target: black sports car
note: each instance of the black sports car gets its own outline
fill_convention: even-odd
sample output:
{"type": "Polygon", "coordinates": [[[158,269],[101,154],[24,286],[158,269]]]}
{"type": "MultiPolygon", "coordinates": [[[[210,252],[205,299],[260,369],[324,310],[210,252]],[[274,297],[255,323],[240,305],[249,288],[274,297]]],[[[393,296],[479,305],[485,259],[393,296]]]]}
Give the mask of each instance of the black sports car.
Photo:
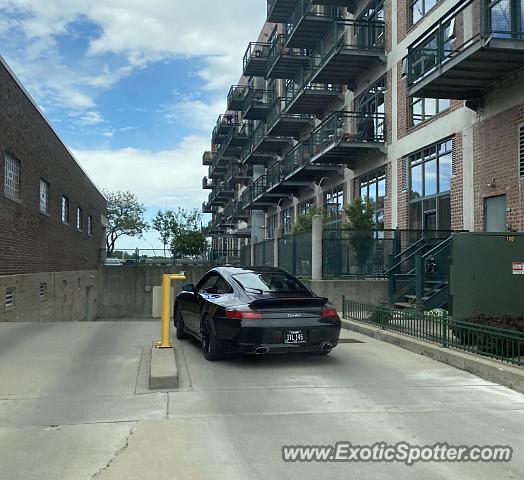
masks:
{"type": "Polygon", "coordinates": [[[182,339],[190,334],[200,341],[205,358],[212,361],[227,353],[246,353],[259,354],[289,352],[311,352],[321,355],[327,354],[338,344],[341,325],[336,309],[324,298],[316,296],[300,280],[281,269],[266,267],[245,268],[229,267],[219,267],[211,270],[195,285],[191,284],[185,285],[182,292],[177,296],[174,309],[174,322],[177,338],[182,339]]]}

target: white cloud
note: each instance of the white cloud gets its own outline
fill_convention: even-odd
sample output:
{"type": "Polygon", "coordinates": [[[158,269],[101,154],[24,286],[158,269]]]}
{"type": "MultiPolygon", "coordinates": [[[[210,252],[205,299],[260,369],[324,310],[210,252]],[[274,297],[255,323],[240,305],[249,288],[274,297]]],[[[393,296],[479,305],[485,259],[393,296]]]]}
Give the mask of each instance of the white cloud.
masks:
{"type": "Polygon", "coordinates": [[[191,208],[195,207],[205,200],[207,193],[201,189],[201,179],[206,173],[206,168],[201,165],[202,152],[208,148],[209,141],[208,137],[188,136],[181,141],[175,149],[163,151],[150,151],[132,148],[126,148],[115,150],[72,150],[76,157],[88,174],[98,186],[112,191],[119,190],[128,190],[136,194],[143,203],[151,208],[165,208],[167,203],[168,208],[174,208],[180,206],[191,208]]]}
{"type": "Polygon", "coordinates": [[[104,120],[102,116],[99,112],[95,111],[87,111],[80,116],[79,121],[80,124],[86,126],[96,125],[104,122],[104,120]]]}
{"type": "Polygon", "coordinates": [[[209,133],[212,129],[218,116],[226,110],[226,101],[225,96],[220,95],[208,101],[196,98],[188,97],[183,97],[172,104],[163,106],[161,111],[170,122],[174,123],[182,119],[190,126],[197,131],[209,133]]]}

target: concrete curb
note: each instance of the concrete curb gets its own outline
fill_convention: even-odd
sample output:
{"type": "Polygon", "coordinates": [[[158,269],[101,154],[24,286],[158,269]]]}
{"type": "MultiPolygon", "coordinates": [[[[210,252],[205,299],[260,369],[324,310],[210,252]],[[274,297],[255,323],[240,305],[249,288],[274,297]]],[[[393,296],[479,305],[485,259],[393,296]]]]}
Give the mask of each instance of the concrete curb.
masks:
{"type": "Polygon", "coordinates": [[[177,388],[179,385],[179,380],[175,357],[173,348],[168,348],[160,349],[153,344],[151,356],[151,362],[149,380],[149,386],[150,390],[157,390],[173,388],[177,388]]]}
{"type": "Polygon", "coordinates": [[[343,328],[384,341],[459,369],[466,371],[486,380],[508,387],[524,394],[524,368],[514,367],[456,350],[442,347],[413,338],[343,318],[342,323],[343,328]]]}

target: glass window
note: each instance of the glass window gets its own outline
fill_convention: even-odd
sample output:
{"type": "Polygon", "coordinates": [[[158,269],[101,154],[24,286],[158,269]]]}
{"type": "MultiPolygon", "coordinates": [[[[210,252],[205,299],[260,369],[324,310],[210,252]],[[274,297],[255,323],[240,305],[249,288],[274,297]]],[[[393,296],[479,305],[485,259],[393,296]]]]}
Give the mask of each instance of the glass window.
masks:
{"type": "Polygon", "coordinates": [[[93,220],[92,216],[88,216],[87,221],[87,230],[89,235],[93,235],[93,220]]]}
{"type": "Polygon", "coordinates": [[[415,199],[423,197],[422,178],[422,164],[420,164],[415,166],[411,167],[411,199],[415,199]]]}
{"type": "Polygon", "coordinates": [[[379,229],[383,229],[384,221],[384,198],[386,194],[386,168],[383,167],[379,169],[362,176],[358,179],[360,186],[360,196],[363,200],[367,198],[375,203],[375,228],[379,229]]]}
{"type": "Polygon", "coordinates": [[[49,183],[42,179],[40,181],[40,186],[39,207],[41,213],[49,214],[49,210],[50,202],[49,204],[50,187],[49,183]]]}
{"type": "Polygon", "coordinates": [[[216,283],[217,283],[217,279],[219,278],[217,274],[211,274],[206,278],[197,286],[197,290],[198,292],[209,293],[213,293],[213,289],[216,283]]]}
{"type": "Polygon", "coordinates": [[[410,11],[411,9],[411,21],[412,25],[416,24],[422,18],[437,4],[439,0],[411,0],[410,11]]]}
{"type": "Polygon", "coordinates": [[[5,196],[14,200],[20,200],[21,194],[21,164],[19,160],[8,154],[5,154],[5,164],[4,187],[5,196]]]}
{"type": "Polygon", "coordinates": [[[315,204],[315,200],[316,199],[312,198],[310,199],[300,203],[298,206],[299,212],[301,214],[305,214],[309,213],[315,204]]]}
{"type": "Polygon", "coordinates": [[[284,234],[288,234],[292,233],[292,230],[294,222],[294,211],[293,207],[288,207],[290,208],[284,209],[281,212],[281,223],[282,233],[284,234]]]}
{"type": "Polygon", "coordinates": [[[83,228],[83,212],[81,208],[79,207],[77,207],[76,224],[76,226],[78,230],[82,230],[83,228]]]}
{"type": "Polygon", "coordinates": [[[328,217],[331,221],[338,221],[341,219],[344,208],[343,185],[340,185],[324,193],[324,205],[326,213],[328,217]]]}
{"type": "Polygon", "coordinates": [[[436,159],[426,162],[424,165],[424,196],[433,195],[437,194],[437,163],[436,159]]]}
{"type": "Polygon", "coordinates": [[[269,292],[276,293],[284,293],[291,294],[295,293],[302,294],[308,294],[309,290],[296,278],[284,272],[252,272],[234,275],[232,278],[244,289],[261,293],[269,292]]]}
{"type": "Polygon", "coordinates": [[[266,231],[266,239],[271,239],[275,237],[275,231],[277,223],[277,215],[272,215],[267,218],[266,231]]]}
{"type": "Polygon", "coordinates": [[[449,108],[450,106],[450,99],[440,99],[426,98],[410,97],[410,116],[411,126],[415,126],[423,122],[428,120],[437,114],[449,108]]]}
{"type": "Polygon", "coordinates": [[[70,214],[69,207],[69,200],[66,196],[62,196],[61,205],[61,221],[64,223],[69,223],[70,214]]]}

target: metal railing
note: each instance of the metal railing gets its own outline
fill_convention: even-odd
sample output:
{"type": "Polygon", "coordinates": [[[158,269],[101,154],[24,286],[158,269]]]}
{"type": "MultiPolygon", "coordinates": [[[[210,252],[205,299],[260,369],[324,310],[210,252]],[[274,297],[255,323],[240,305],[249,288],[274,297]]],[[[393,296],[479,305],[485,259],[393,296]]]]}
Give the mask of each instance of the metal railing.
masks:
{"type": "Polygon", "coordinates": [[[343,89],[341,85],[317,83],[313,83],[308,80],[311,78],[312,72],[310,68],[301,68],[293,79],[287,82],[285,90],[286,106],[286,110],[290,107],[296,98],[305,91],[311,92],[335,94],[342,94],[343,89]]]}
{"type": "Polygon", "coordinates": [[[426,312],[408,309],[404,310],[398,310],[368,302],[364,302],[350,299],[343,297],[343,318],[370,324],[381,328],[444,346],[480,355],[518,366],[524,365],[524,332],[516,330],[499,328],[463,319],[455,319],[439,312],[426,312]]]}
{"type": "Polygon", "coordinates": [[[233,126],[239,124],[240,122],[238,114],[221,114],[218,118],[215,127],[213,128],[212,135],[211,139],[212,143],[218,143],[218,136],[225,136],[229,133],[229,129],[233,126]]]}
{"type": "Polygon", "coordinates": [[[508,2],[501,0],[465,0],[452,7],[441,19],[432,26],[418,39],[408,47],[408,84],[413,85],[433,72],[467,49],[478,41],[485,42],[492,38],[518,40],[524,40],[524,22],[518,21],[521,15],[518,10],[522,8],[521,1],[513,2],[508,2]],[[465,33],[466,29],[462,27],[465,15],[472,16],[471,32],[467,37],[465,33]],[[469,6],[478,6],[470,11],[464,12],[469,6]]]}
{"type": "Polygon", "coordinates": [[[336,19],[326,33],[325,33],[311,53],[311,65],[314,72],[322,66],[325,60],[332,52],[342,49],[354,49],[376,51],[383,52],[385,47],[384,42],[384,33],[385,25],[383,21],[367,21],[340,19],[336,19]]]}
{"type": "Polygon", "coordinates": [[[265,42],[250,42],[247,48],[243,58],[243,70],[245,71],[248,64],[252,58],[259,59],[268,58],[269,54],[272,44],[265,42]]]}
{"type": "Polygon", "coordinates": [[[239,197],[239,204],[242,209],[247,209],[251,203],[253,198],[253,187],[254,186],[250,185],[244,190],[243,190],[239,197]]]}
{"type": "Polygon", "coordinates": [[[314,120],[314,116],[311,114],[294,114],[286,113],[286,97],[278,97],[270,109],[266,118],[267,128],[268,131],[272,129],[279,120],[283,118],[296,119],[301,119],[308,120],[312,122],[314,120]]]}
{"type": "Polygon", "coordinates": [[[230,105],[234,102],[243,102],[249,88],[247,85],[233,85],[230,89],[227,96],[227,104],[230,105]]]}
{"type": "Polygon", "coordinates": [[[311,155],[314,156],[321,152],[333,144],[340,142],[384,142],[385,132],[385,115],[381,113],[353,112],[338,111],[333,113],[322,122],[310,135],[311,155]]]}
{"type": "Polygon", "coordinates": [[[311,277],[312,243],[312,232],[302,232],[302,233],[286,235],[279,239],[279,267],[282,268],[295,275],[307,277],[311,277]]]}
{"type": "Polygon", "coordinates": [[[286,46],[286,34],[279,34],[271,45],[270,50],[268,56],[268,72],[271,70],[280,57],[284,55],[294,57],[305,57],[309,55],[311,49],[299,48],[292,48],[286,46]]]}
{"type": "Polygon", "coordinates": [[[274,240],[270,239],[254,244],[254,256],[255,266],[274,266],[274,240]]]}
{"type": "Polygon", "coordinates": [[[303,17],[308,16],[327,18],[341,18],[343,11],[340,7],[327,5],[320,5],[310,0],[296,0],[287,22],[287,31],[286,31],[288,38],[292,36],[303,17]]]}
{"type": "Polygon", "coordinates": [[[259,106],[269,107],[275,100],[276,96],[276,92],[273,90],[266,90],[260,89],[250,88],[246,94],[244,102],[243,112],[246,112],[249,108],[259,106]]]}

